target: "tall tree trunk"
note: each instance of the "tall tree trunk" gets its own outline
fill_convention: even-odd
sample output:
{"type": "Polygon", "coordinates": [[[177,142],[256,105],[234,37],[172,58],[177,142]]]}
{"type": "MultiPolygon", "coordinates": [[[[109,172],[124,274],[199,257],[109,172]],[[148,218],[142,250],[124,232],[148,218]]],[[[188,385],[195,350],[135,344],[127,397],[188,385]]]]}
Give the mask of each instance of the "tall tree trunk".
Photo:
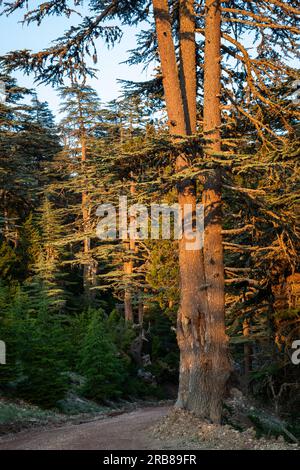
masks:
{"type": "MultiPolygon", "coordinates": [[[[207,172],[204,181],[203,201],[205,216],[204,251],[205,282],[207,286],[206,292],[207,298],[206,327],[209,339],[209,345],[208,357],[211,362],[210,393],[210,416],[212,420],[218,422],[221,418],[221,400],[230,371],[230,366],[228,354],[227,339],[225,332],[224,266],[223,261],[221,188],[222,184],[221,171],[219,167],[207,172]]],[[[221,13],[219,0],[206,0],[205,11],[205,51],[204,74],[204,120],[203,129],[206,140],[206,148],[207,156],[221,151],[221,137],[220,133],[221,119],[221,105],[220,101],[221,85],[221,13]]]]}
{"type": "MultiPolygon", "coordinates": [[[[195,128],[195,124],[188,116],[192,115],[196,105],[195,92],[191,85],[196,83],[192,76],[195,72],[195,56],[191,47],[191,57],[188,47],[194,33],[193,21],[190,21],[192,2],[180,1],[180,53],[181,57],[180,80],[172,34],[172,29],[167,0],[153,0],[154,13],[163,80],[164,92],[168,116],[170,134],[175,138],[187,136],[192,131],[191,126],[193,122],[193,132],[195,128]]],[[[199,315],[199,287],[202,283],[201,255],[200,250],[187,250],[185,233],[179,242],[180,297],[180,304],[177,319],[177,339],[180,351],[180,364],[178,397],[176,405],[186,409],[190,394],[189,388],[191,371],[195,358],[194,350],[196,349],[194,332],[199,330],[195,324],[199,315]]],[[[196,186],[194,181],[182,180],[178,186],[178,201],[183,211],[185,204],[191,204],[194,211],[196,204],[196,186]]],[[[187,165],[184,155],[177,157],[176,166],[176,171],[180,172],[185,169],[187,165]]]]}
{"type": "MultiPolygon", "coordinates": [[[[83,189],[81,198],[82,206],[82,216],[84,237],[83,244],[84,261],[83,270],[83,283],[85,295],[86,298],[89,298],[89,287],[90,282],[89,277],[89,266],[86,259],[89,255],[90,247],[90,240],[86,233],[88,229],[89,210],[88,207],[89,206],[88,201],[88,196],[87,192],[83,189]]],[[[81,161],[82,163],[86,162],[86,139],[84,134],[82,131],[81,142],[81,161]]]]}
{"type": "MultiPolygon", "coordinates": [[[[124,302],[125,320],[133,322],[134,321],[133,300],[132,277],[134,270],[134,266],[133,257],[136,250],[136,242],[131,233],[130,234],[129,242],[125,242],[125,246],[126,256],[130,255],[128,256],[131,258],[125,261],[123,267],[126,280],[126,284],[124,295],[124,302]]],[[[131,180],[130,187],[130,192],[132,198],[135,193],[135,184],[132,178],[131,180]]],[[[131,215],[130,222],[135,222],[131,215]]],[[[133,174],[130,175],[133,178],[133,174]]]]}
{"type": "MultiPolygon", "coordinates": [[[[203,251],[199,249],[188,250],[185,232],[179,244],[180,292],[180,302],[177,325],[177,337],[180,353],[179,388],[177,406],[189,409],[199,416],[211,418],[215,423],[221,420],[221,406],[228,370],[226,348],[227,344],[224,323],[224,284],[222,243],[219,217],[217,218],[213,199],[220,196],[215,187],[220,182],[214,178],[207,178],[203,197],[206,208],[207,238],[203,251]],[[221,350],[224,355],[221,361],[220,355],[221,350]]],[[[168,115],[170,133],[174,138],[194,133],[196,129],[196,77],[195,32],[193,0],[180,0],[180,81],[177,65],[168,5],[168,0],[153,0],[154,13],[163,80],[165,98],[168,115]]],[[[178,190],[178,200],[182,208],[189,204],[192,211],[191,218],[195,218],[196,198],[196,182],[185,178],[180,182],[178,190]]],[[[188,166],[184,155],[177,157],[176,169],[179,173],[188,166]]]]}
{"type": "MultiPolygon", "coordinates": [[[[180,294],[180,303],[177,321],[177,339],[180,350],[180,365],[178,398],[176,405],[183,408],[188,408],[195,412],[199,411],[197,405],[192,402],[201,390],[192,390],[192,384],[196,379],[198,367],[200,366],[199,350],[199,322],[203,308],[201,301],[199,288],[204,284],[202,259],[200,250],[187,250],[185,233],[179,243],[180,294]]],[[[194,0],[180,0],[179,21],[180,71],[180,86],[182,97],[186,127],[186,136],[196,132],[196,61],[194,0]]],[[[192,208],[192,218],[194,218],[196,207],[196,181],[182,181],[179,187],[178,201],[183,211],[186,204],[190,204],[192,208]]],[[[177,160],[177,170],[180,172],[181,162],[177,160]]]]}
{"type": "Polygon", "coordinates": [[[180,137],[186,135],[186,127],[183,102],[179,78],[174,44],[172,36],[172,29],[167,0],[153,0],[153,5],[157,39],[161,65],[164,93],[168,117],[169,130],[171,135],[180,137]]]}
{"type": "MultiPolygon", "coordinates": [[[[90,204],[89,195],[87,191],[83,189],[81,198],[82,216],[84,237],[83,242],[84,265],[83,266],[83,283],[86,302],[89,304],[94,297],[94,292],[90,288],[96,284],[96,266],[95,262],[91,258],[90,250],[91,248],[91,244],[90,237],[88,233],[89,229],[90,217],[90,204]]],[[[82,128],[81,135],[81,161],[82,163],[86,162],[87,157],[86,140],[85,130],[82,128]]]]}
{"type": "MultiPolygon", "coordinates": [[[[83,241],[83,254],[84,258],[83,271],[83,283],[85,302],[89,305],[96,295],[90,288],[96,285],[97,262],[92,259],[90,251],[91,249],[91,242],[89,233],[90,225],[90,198],[88,192],[83,188],[81,195],[81,200],[82,222],[84,236],[83,241]]],[[[85,127],[80,95],[81,94],[77,93],[77,100],[79,119],[79,134],[81,150],[81,160],[82,168],[84,171],[84,164],[87,160],[87,132],[85,127]]],[[[77,87],[77,84],[72,82],[72,86],[77,87]]]]}
{"type": "Polygon", "coordinates": [[[187,134],[194,134],[196,131],[196,95],[197,91],[196,80],[196,53],[195,30],[194,0],[180,0],[179,5],[179,35],[180,57],[180,84],[183,102],[187,134]]]}

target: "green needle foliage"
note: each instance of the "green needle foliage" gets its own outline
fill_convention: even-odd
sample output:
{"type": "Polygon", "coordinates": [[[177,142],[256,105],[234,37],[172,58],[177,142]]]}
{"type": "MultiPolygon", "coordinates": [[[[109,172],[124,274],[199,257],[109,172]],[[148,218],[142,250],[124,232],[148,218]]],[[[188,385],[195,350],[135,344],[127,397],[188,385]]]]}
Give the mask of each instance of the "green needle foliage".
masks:
{"type": "Polygon", "coordinates": [[[87,332],[82,344],[80,369],[87,379],[82,390],[85,396],[98,400],[113,399],[119,398],[123,392],[122,390],[127,378],[125,362],[112,339],[112,334],[105,327],[102,311],[95,311],[92,315],[87,327],[87,332]]]}
{"type": "MultiPolygon", "coordinates": [[[[7,98],[0,106],[0,339],[7,343],[7,366],[0,366],[0,391],[48,407],[53,407],[73,389],[69,377],[76,371],[83,383],[80,392],[88,398],[104,402],[125,397],[159,395],[166,383],[176,385],[179,357],[175,339],[176,319],[180,295],[178,244],[175,240],[135,240],[134,247],[120,239],[103,241],[96,237],[97,207],[104,202],[118,205],[119,195],[127,195],[130,204],[173,203],[177,201],[177,188],[183,179],[197,180],[197,202],[201,201],[205,176],[213,169],[220,169],[222,176],[222,217],[225,281],[226,324],[237,381],[243,390],[273,404],[279,390],[282,408],[289,412],[299,405],[299,376],[297,367],[291,364],[291,345],[300,335],[299,196],[299,108],[289,99],[293,82],[299,78],[299,72],[287,58],[300,58],[297,47],[299,2],[280,0],[231,1],[221,2],[222,29],[221,70],[221,152],[204,155],[203,115],[204,27],[204,2],[196,2],[197,129],[194,135],[176,142],[170,140],[163,93],[162,73],[158,63],[158,47],[151,3],[145,0],[112,2],[92,0],[82,16],[44,52],[12,51],[0,60],[5,69],[0,75],[6,86],[7,98]],[[97,63],[97,40],[102,37],[110,47],[122,37],[122,26],[142,25],[137,35],[137,47],[129,53],[128,64],[154,65],[154,74],[149,81],[137,83],[124,80],[122,96],[104,105],[87,81],[96,71],[87,65],[87,56],[97,63]],[[17,69],[34,74],[37,82],[58,86],[62,119],[57,127],[47,104],[40,102],[35,91],[22,88],[8,73],[17,69]],[[179,154],[187,158],[187,167],[181,174],[175,171],[175,161],[179,154]],[[125,322],[125,299],[129,299],[130,321],[125,322]]],[[[50,14],[70,16],[72,8],[82,13],[80,2],[53,0],[26,13],[25,22],[42,24],[50,14]]],[[[176,60],[180,62],[180,1],[170,0],[169,5],[176,60]]],[[[5,3],[4,11],[9,14],[24,7],[27,1],[5,3]]]]}

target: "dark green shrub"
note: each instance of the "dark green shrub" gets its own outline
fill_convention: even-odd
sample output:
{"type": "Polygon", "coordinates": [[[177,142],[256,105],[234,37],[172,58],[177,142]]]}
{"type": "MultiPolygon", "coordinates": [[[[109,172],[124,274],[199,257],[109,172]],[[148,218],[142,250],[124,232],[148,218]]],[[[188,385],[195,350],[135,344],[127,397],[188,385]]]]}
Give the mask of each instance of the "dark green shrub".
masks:
{"type": "Polygon", "coordinates": [[[22,330],[20,333],[21,344],[20,349],[21,355],[22,373],[23,377],[18,386],[18,395],[30,402],[47,408],[55,406],[58,400],[62,399],[65,395],[67,388],[66,365],[64,357],[65,344],[64,341],[64,332],[58,320],[50,318],[45,314],[42,318],[34,319],[28,319],[22,325],[22,330]]]}
{"type": "Polygon", "coordinates": [[[82,344],[80,369],[82,374],[86,377],[86,382],[82,390],[83,394],[87,397],[102,401],[119,398],[122,394],[122,388],[127,376],[124,361],[112,339],[112,335],[107,330],[105,323],[104,316],[102,311],[95,311],[92,315],[87,328],[87,332],[82,344]]]}

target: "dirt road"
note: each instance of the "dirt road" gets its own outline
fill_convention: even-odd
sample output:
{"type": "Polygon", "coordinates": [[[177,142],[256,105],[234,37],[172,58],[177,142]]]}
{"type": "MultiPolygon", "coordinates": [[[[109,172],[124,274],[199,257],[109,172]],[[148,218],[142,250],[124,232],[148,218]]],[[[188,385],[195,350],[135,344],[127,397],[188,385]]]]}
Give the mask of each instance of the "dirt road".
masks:
{"type": "Polygon", "coordinates": [[[151,439],[147,432],[149,428],[162,418],[169,411],[170,407],[149,407],[120,415],[112,418],[103,419],[77,425],[67,425],[63,427],[45,430],[39,430],[23,431],[12,436],[8,436],[0,438],[0,450],[81,450],[141,450],[156,449],[155,444],[151,439]]]}

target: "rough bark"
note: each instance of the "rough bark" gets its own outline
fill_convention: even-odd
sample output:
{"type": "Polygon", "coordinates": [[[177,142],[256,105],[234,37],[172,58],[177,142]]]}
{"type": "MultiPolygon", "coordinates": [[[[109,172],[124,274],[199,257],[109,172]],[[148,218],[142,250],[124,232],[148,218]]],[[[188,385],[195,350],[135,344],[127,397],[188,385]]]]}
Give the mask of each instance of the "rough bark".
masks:
{"type": "MultiPolygon", "coordinates": [[[[179,243],[180,292],[180,303],[177,321],[177,339],[180,351],[179,391],[176,406],[190,409],[198,414],[199,410],[196,404],[191,402],[195,396],[193,383],[200,367],[200,356],[199,337],[203,308],[200,290],[204,282],[203,275],[203,262],[200,250],[187,250],[185,233],[179,243]]],[[[180,61],[180,83],[186,127],[186,135],[196,133],[196,61],[194,4],[193,0],[180,0],[179,31],[180,61]]],[[[195,218],[196,200],[196,181],[181,181],[178,198],[181,208],[190,203],[193,213],[191,217],[195,218]]],[[[178,171],[184,166],[179,159],[176,166],[178,171]]],[[[200,389],[196,391],[197,396],[201,393],[200,389]]]]}
{"type": "Polygon", "coordinates": [[[186,127],[183,103],[176,59],[175,49],[172,34],[172,30],[169,12],[168,1],[166,0],[153,0],[153,5],[157,39],[161,65],[165,101],[167,110],[170,133],[175,136],[182,136],[186,135],[186,127]]]}
{"type": "MultiPolygon", "coordinates": [[[[195,55],[190,56],[188,48],[191,38],[194,33],[193,21],[190,20],[191,10],[191,2],[188,2],[189,10],[186,2],[181,1],[180,9],[181,13],[180,26],[180,48],[181,58],[180,73],[181,81],[179,77],[179,71],[177,65],[168,4],[167,0],[153,0],[156,29],[163,81],[164,93],[169,121],[169,130],[173,138],[185,136],[191,132],[191,120],[188,112],[196,107],[195,92],[190,85],[188,94],[183,82],[192,84],[197,83],[192,79],[189,83],[188,74],[195,69],[195,55]]],[[[201,250],[191,251],[186,250],[186,240],[185,233],[179,242],[180,296],[180,302],[177,319],[177,338],[180,354],[179,388],[176,406],[186,408],[189,395],[190,373],[192,364],[195,360],[195,346],[194,335],[199,328],[194,324],[199,314],[199,287],[201,283],[201,250]]],[[[178,186],[178,201],[182,209],[187,204],[191,204],[194,211],[196,203],[196,189],[195,182],[184,180],[178,186]]],[[[184,155],[177,157],[176,166],[176,172],[182,171],[187,166],[184,155]]],[[[195,119],[192,127],[195,129],[195,119]]]]}
{"type": "Polygon", "coordinates": [[[132,302],[132,298],[131,291],[128,289],[126,289],[124,295],[124,303],[125,321],[128,322],[133,322],[134,318],[133,311],[132,302]]]}
{"type": "MultiPolygon", "coordinates": [[[[208,336],[207,347],[208,345],[207,357],[211,371],[208,375],[208,382],[210,382],[210,418],[215,422],[219,422],[221,418],[221,400],[230,371],[230,366],[227,348],[227,338],[225,332],[224,272],[222,234],[222,211],[221,188],[222,182],[221,171],[218,167],[206,173],[204,181],[203,200],[205,216],[204,249],[204,260],[207,303],[207,310],[205,314],[206,322],[206,332],[208,336]]],[[[221,137],[220,133],[221,117],[220,95],[221,91],[221,16],[219,0],[206,0],[205,33],[204,94],[204,120],[203,129],[206,140],[206,149],[207,155],[221,151],[221,137]]]]}
{"type": "MultiPolygon", "coordinates": [[[[204,283],[203,258],[200,250],[187,250],[185,233],[179,243],[180,292],[180,302],[177,319],[177,338],[180,354],[179,386],[178,397],[176,404],[177,407],[189,409],[198,415],[202,414],[195,400],[200,398],[201,391],[200,384],[195,382],[200,379],[201,363],[201,345],[200,343],[201,331],[204,326],[204,307],[202,303],[201,289],[204,283]]],[[[179,203],[182,207],[186,204],[190,204],[192,212],[195,213],[196,197],[196,185],[187,184],[185,188],[180,187],[179,196],[179,203]]]]}
{"type": "Polygon", "coordinates": [[[180,68],[180,83],[182,95],[187,134],[194,134],[196,131],[196,94],[197,90],[196,83],[196,53],[195,30],[194,0],[180,0],[179,23],[180,68]]]}
{"type": "MultiPolygon", "coordinates": [[[[177,337],[180,353],[179,388],[177,406],[191,410],[198,416],[210,418],[214,422],[220,422],[222,399],[228,374],[227,345],[224,323],[224,277],[220,211],[220,179],[217,172],[206,178],[203,196],[207,226],[205,232],[207,238],[204,249],[187,250],[186,236],[184,232],[179,244],[180,290],[180,303],[177,322],[177,337]]],[[[186,136],[194,132],[196,128],[196,93],[195,30],[193,15],[193,2],[189,0],[180,0],[180,75],[177,65],[167,0],[153,0],[155,20],[166,104],[169,119],[170,133],[174,138],[179,135],[186,136]]],[[[178,200],[182,208],[190,203],[192,212],[191,217],[195,219],[196,195],[196,182],[185,179],[180,182],[178,189],[178,200]]],[[[216,129],[218,145],[220,145],[219,123],[220,125],[219,96],[220,84],[217,93],[206,86],[206,94],[209,104],[212,94],[216,100],[216,112],[211,118],[207,107],[206,116],[206,130],[216,129]]],[[[187,166],[184,156],[177,157],[176,169],[178,173],[187,166]]],[[[218,55],[218,61],[213,60],[214,65],[219,66],[220,51],[216,48],[218,55]]],[[[218,81],[218,70],[214,80],[218,81]]],[[[209,58],[208,65],[213,64],[209,58]]],[[[206,78],[207,85],[210,74],[206,78]]]]}

